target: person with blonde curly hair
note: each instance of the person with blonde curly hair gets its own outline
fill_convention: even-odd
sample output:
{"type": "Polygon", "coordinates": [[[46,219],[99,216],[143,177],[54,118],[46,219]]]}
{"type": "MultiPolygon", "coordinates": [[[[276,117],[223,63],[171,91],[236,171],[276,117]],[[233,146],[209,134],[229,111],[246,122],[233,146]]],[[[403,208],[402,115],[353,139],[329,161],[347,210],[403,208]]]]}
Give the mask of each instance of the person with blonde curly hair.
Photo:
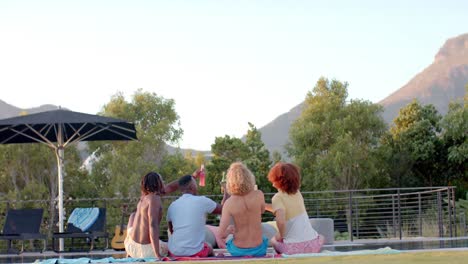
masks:
{"type": "Polygon", "coordinates": [[[266,250],[268,246],[268,238],[262,235],[261,215],[265,210],[265,202],[263,192],[255,189],[255,178],[251,171],[246,166],[240,162],[234,162],[229,169],[226,178],[226,190],[231,196],[225,203],[223,207],[219,228],[220,233],[222,238],[226,238],[228,234],[227,230],[232,220],[234,225],[233,238],[226,242],[226,248],[232,256],[262,256],[266,255],[266,250]]]}
{"type": "Polygon", "coordinates": [[[309,253],[316,253],[320,251],[324,243],[324,237],[318,234],[311,226],[302,195],[299,189],[300,187],[301,179],[299,167],[293,164],[279,162],[271,168],[268,175],[268,179],[278,191],[272,198],[272,204],[267,204],[267,210],[272,212],[275,216],[277,226],[279,231],[276,236],[272,240],[272,244],[276,252],[288,254],[309,253]]]}

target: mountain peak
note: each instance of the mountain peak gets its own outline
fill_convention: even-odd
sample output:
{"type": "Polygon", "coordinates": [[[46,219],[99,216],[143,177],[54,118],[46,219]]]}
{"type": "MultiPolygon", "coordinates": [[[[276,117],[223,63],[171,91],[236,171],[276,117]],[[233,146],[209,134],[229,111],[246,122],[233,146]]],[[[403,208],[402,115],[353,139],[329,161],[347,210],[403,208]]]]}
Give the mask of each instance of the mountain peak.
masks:
{"type": "Polygon", "coordinates": [[[440,49],[435,57],[435,61],[412,79],[404,86],[380,102],[385,107],[384,118],[389,124],[398,114],[399,109],[415,99],[424,104],[434,104],[441,114],[445,114],[448,109],[449,102],[457,98],[463,98],[465,91],[465,86],[468,82],[468,34],[463,34],[456,37],[448,39],[440,49]]]}
{"type": "Polygon", "coordinates": [[[435,57],[435,63],[444,61],[449,60],[453,61],[455,63],[461,63],[466,62],[466,58],[468,58],[468,33],[452,38],[448,39],[438,52],[435,57]]]}

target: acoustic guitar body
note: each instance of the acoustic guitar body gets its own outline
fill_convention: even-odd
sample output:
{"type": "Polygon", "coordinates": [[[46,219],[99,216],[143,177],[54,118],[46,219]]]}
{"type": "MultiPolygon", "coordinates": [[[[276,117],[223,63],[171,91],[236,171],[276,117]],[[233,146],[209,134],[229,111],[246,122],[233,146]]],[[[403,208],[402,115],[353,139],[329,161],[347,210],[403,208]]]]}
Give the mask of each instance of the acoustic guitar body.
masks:
{"type": "Polygon", "coordinates": [[[127,231],[126,226],[117,225],[115,228],[115,234],[111,241],[111,247],[115,250],[125,250],[125,247],[124,242],[127,235],[127,231]]]}

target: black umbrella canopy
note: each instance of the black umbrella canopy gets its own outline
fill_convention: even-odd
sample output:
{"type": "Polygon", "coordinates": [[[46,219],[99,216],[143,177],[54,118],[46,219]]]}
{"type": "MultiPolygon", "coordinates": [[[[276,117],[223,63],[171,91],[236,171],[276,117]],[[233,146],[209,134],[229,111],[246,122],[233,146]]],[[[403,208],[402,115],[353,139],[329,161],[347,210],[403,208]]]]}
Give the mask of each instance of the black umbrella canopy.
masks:
{"type": "Polygon", "coordinates": [[[78,141],[118,140],[137,140],[135,125],[124,120],[107,117],[76,112],[60,109],[50,111],[0,120],[0,144],[31,143],[41,142],[45,143],[58,142],[57,136],[60,130],[63,137],[63,143],[67,144],[78,141]]]}

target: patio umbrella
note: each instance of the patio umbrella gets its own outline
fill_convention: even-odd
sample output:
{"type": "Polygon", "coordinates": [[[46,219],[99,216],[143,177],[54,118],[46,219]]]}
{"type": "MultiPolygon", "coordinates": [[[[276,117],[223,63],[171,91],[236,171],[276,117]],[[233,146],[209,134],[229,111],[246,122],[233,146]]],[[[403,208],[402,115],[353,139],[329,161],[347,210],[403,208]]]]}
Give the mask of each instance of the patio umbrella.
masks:
{"type": "MultiPolygon", "coordinates": [[[[28,115],[14,117],[0,120],[0,144],[35,143],[42,143],[54,149],[57,158],[58,178],[58,198],[59,220],[59,231],[64,232],[63,195],[63,172],[64,148],[73,143],[80,141],[121,140],[137,140],[135,125],[124,120],[70,111],[62,109],[49,111],[28,115]]],[[[60,250],[63,250],[63,240],[60,243],[60,250]]]]}

